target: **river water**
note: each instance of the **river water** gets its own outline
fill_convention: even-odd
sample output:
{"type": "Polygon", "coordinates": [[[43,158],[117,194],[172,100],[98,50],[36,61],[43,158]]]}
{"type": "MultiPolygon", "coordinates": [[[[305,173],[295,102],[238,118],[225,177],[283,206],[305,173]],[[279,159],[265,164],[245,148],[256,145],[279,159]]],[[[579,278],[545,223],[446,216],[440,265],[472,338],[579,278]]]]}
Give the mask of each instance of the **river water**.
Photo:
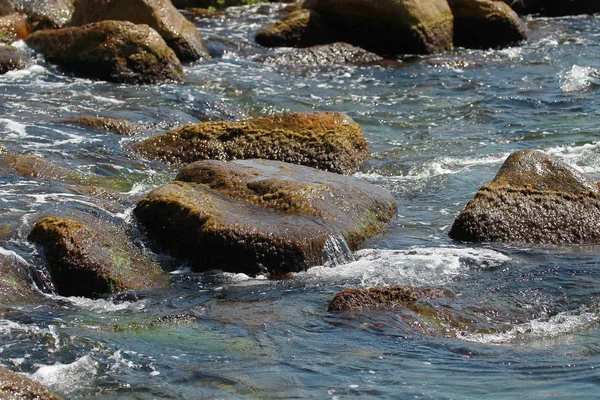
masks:
{"type": "Polygon", "coordinates": [[[486,51],[456,50],[450,54],[404,59],[398,68],[334,66],[272,66],[259,61],[272,53],[252,43],[256,30],[277,17],[278,5],[231,8],[228,17],[196,21],[216,58],[185,66],[187,81],[184,85],[129,86],[72,78],[36,56],[30,68],[0,76],[0,139],[11,152],[33,154],[81,174],[98,185],[118,189],[126,201],[117,205],[77,193],[56,181],[0,175],[1,232],[0,252],[44,270],[43,255],[24,239],[39,216],[76,208],[132,224],[131,210],[136,201],[153,188],[174,178],[176,169],[139,158],[128,151],[126,145],[185,123],[223,119],[237,119],[281,112],[344,111],[362,126],[374,157],[359,175],[392,191],[399,204],[398,215],[384,235],[368,241],[352,262],[341,265],[316,267],[280,282],[218,272],[196,274],[169,260],[173,285],[171,291],[97,300],[50,296],[40,305],[0,309],[0,363],[41,381],[66,398],[143,399],[240,398],[351,398],[355,397],[456,399],[475,398],[597,398],[600,375],[600,252],[597,246],[544,247],[511,245],[473,245],[454,242],[446,236],[453,219],[482,185],[491,179],[509,153],[523,149],[540,149],[593,176],[600,177],[600,32],[600,16],[527,20],[530,40],[519,47],[486,51]],[[437,302],[433,319],[422,319],[406,310],[348,313],[326,311],[335,292],[348,287],[369,287],[401,284],[448,288],[455,296],[437,302]],[[121,137],[63,123],[65,119],[94,114],[143,122],[146,129],[141,137],[121,137]]]}

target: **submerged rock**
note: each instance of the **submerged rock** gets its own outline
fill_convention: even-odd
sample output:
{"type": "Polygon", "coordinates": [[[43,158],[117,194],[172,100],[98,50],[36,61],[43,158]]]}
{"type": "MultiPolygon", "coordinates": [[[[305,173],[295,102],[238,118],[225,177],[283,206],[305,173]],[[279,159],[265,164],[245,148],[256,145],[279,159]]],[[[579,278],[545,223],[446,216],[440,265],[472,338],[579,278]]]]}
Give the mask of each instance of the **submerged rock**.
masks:
{"type": "Polygon", "coordinates": [[[172,183],[159,187],[146,196],[137,204],[134,213],[148,232],[149,236],[174,255],[187,260],[192,268],[198,271],[217,269],[254,275],[265,273],[275,276],[303,270],[328,261],[327,247],[334,241],[341,246],[355,250],[369,237],[379,234],[395,214],[397,205],[389,193],[360,179],[325,172],[302,166],[267,160],[245,160],[232,162],[202,161],[187,165],[172,183]]]}
{"type": "Polygon", "coordinates": [[[0,305],[5,306],[9,306],[36,303],[42,300],[41,292],[36,289],[34,282],[30,274],[29,267],[21,262],[15,257],[2,253],[0,256],[0,305]]]}
{"type": "Polygon", "coordinates": [[[60,400],[60,397],[46,388],[41,384],[26,377],[10,370],[4,367],[0,366],[0,398],[7,400],[29,399],[34,400],[60,400]]]}
{"type": "Polygon", "coordinates": [[[10,44],[17,40],[24,39],[28,37],[31,33],[31,27],[21,13],[13,13],[12,14],[0,17],[0,43],[10,44]]]}
{"type": "Polygon", "coordinates": [[[368,156],[367,144],[359,125],[346,115],[341,113],[288,113],[235,122],[209,122],[193,125],[189,125],[139,143],[133,146],[134,151],[150,158],[164,162],[185,164],[204,159],[213,159],[225,161],[237,159],[260,158],[271,159],[309,166],[328,171],[346,174],[351,174],[357,171],[368,156]]]}
{"type": "Polygon", "coordinates": [[[64,121],[66,123],[79,125],[91,128],[97,130],[125,136],[133,136],[141,133],[142,129],[140,125],[130,121],[106,117],[100,117],[85,116],[64,121]]]}
{"type": "Polygon", "coordinates": [[[320,66],[343,65],[365,65],[383,62],[383,58],[373,53],[367,51],[361,48],[344,43],[335,43],[331,44],[315,46],[302,49],[297,49],[275,55],[266,59],[264,63],[279,65],[303,65],[320,66]]]}
{"type": "Polygon", "coordinates": [[[25,40],[28,45],[42,52],[49,62],[56,63],[66,70],[80,76],[120,83],[152,83],[168,81],[179,82],[184,80],[183,70],[179,60],[156,31],[146,25],[136,25],[130,22],[116,21],[104,21],[78,27],[36,32],[25,40]]]}
{"type": "Polygon", "coordinates": [[[566,244],[597,243],[600,239],[600,191],[597,182],[556,159],[541,152],[532,150],[524,150],[513,154],[507,159],[494,179],[488,184],[482,187],[456,219],[449,233],[450,237],[456,240],[480,242],[506,242],[552,244],[566,244]]]}
{"type": "Polygon", "coordinates": [[[13,154],[0,156],[0,174],[4,175],[13,174],[26,177],[30,177],[42,179],[55,180],[70,183],[81,183],[81,176],[70,170],[50,163],[39,157],[33,155],[13,154]]]}
{"type": "Polygon", "coordinates": [[[211,58],[201,34],[196,27],[181,14],[172,4],[169,0],[78,0],[71,22],[71,26],[79,26],[95,22],[110,20],[128,21],[137,24],[146,24],[158,32],[180,60],[184,62],[197,60],[203,58],[211,58]]]}
{"type": "Polygon", "coordinates": [[[452,47],[453,16],[446,0],[305,0],[304,7],[315,11],[322,15],[329,24],[342,32],[343,36],[336,40],[346,42],[380,54],[429,54],[447,50],[452,47]]]}
{"type": "Polygon", "coordinates": [[[52,281],[58,293],[64,296],[78,296],[91,297],[129,290],[149,290],[163,287],[167,281],[160,268],[145,257],[139,249],[131,243],[123,229],[108,221],[90,217],[84,222],[68,218],[54,217],[46,217],[37,222],[28,236],[29,240],[42,246],[47,260],[52,281]]]}
{"type": "Polygon", "coordinates": [[[421,287],[405,286],[394,286],[392,287],[382,287],[366,289],[354,288],[344,290],[336,294],[329,306],[328,311],[341,311],[371,309],[380,308],[409,307],[413,305],[420,300],[441,297],[447,297],[452,296],[450,292],[442,289],[421,287]]]}
{"type": "Polygon", "coordinates": [[[526,39],[525,27],[516,12],[503,2],[491,0],[448,0],[454,17],[454,45],[469,48],[481,49],[506,47],[517,43],[526,39]]]}
{"type": "Polygon", "coordinates": [[[0,44],[0,75],[12,70],[16,70],[25,68],[27,66],[27,62],[23,55],[19,50],[14,47],[0,44]]]}

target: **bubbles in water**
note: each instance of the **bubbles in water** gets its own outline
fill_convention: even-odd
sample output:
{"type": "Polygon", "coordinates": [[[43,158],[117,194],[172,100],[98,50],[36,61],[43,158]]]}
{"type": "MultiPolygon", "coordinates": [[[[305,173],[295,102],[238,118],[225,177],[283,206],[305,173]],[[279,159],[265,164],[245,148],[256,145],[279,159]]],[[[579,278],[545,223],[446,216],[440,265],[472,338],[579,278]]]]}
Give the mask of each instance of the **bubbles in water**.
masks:
{"type": "Polygon", "coordinates": [[[92,359],[89,355],[85,355],[72,363],[68,364],[57,363],[53,365],[48,365],[40,366],[38,370],[31,375],[31,378],[40,382],[43,384],[63,393],[69,393],[84,388],[89,387],[93,382],[93,378],[97,375],[98,369],[98,363],[92,359]]]}
{"type": "Polygon", "coordinates": [[[597,69],[590,67],[585,67],[574,65],[572,67],[568,72],[561,74],[561,89],[565,92],[576,92],[585,90],[598,80],[599,73],[597,69]]]}

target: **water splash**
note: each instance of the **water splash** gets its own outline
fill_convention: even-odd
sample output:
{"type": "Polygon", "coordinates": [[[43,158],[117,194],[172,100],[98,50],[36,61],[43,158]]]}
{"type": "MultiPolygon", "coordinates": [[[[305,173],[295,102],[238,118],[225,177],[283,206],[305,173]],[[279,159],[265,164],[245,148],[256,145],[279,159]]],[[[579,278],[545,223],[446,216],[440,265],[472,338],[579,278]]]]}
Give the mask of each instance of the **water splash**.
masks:
{"type": "Polygon", "coordinates": [[[345,239],[340,235],[335,236],[330,236],[326,242],[324,246],[324,250],[326,262],[325,264],[329,266],[335,266],[355,261],[355,259],[345,239]]]}
{"type": "Polygon", "coordinates": [[[560,87],[563,92],[577,92],[586,90],[594,83],[598,81],[599,74],[598,70],[592,67],[585,67],[574,65],[568,72],[561,74],[561,82],[560,87]]]}

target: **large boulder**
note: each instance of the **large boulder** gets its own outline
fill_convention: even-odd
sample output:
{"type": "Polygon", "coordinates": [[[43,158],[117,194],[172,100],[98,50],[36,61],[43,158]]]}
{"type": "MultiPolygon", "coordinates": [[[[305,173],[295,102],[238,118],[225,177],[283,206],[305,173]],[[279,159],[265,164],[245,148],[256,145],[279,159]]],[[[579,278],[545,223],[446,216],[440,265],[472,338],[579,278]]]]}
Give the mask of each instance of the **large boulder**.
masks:
{"type": "Polygon", "coordinates": [[[166,286],[166,279],[159,267],[144,256],[140,249],[132,244],[124,230],[113,222],[97,218],[88,217],[81,220],[53,216],[41,219],[35,225],[28,236],[29,240],[42,246],[47,262],[52,281],[58,293],[64,296],[75,296],[94,297],[129,290],[150,290],[166,286]]]}
{"type": "Polygon", "coordinates": [[[60,400],[61,398],[47,389],[41,384],[20,374],[14,372],[4,367],[0,366],[0,398],[6,400],[60,400]]]}
{"type": "Polygon", "coordinates": [[[194,270],[220,269],[252,275],[265,274],[276,276],[303,270],[335,258],[348,256],[348,249],[355,250],[368,238],[381,232],[387,223],[395,214],[397,205],[389,193],[360,179],[321,171],[312,168],[267,160],[244,160],[231,162],[201,161],[186,166],[172,183],[159,187],[143,198],[134,209],[134,213],[151,237],[167,251],[187,261],[194,270]]]}
{"type": "Polygon", "coordinates": [[[503,2],[491,0],[448,0],[454,16],[454,45],[469,48],[485,49],[506,47],[517,43],[526,39],[525,27],[516,12],[503,2]]]}
{"type": "Polygon", "coordinates": [[[8,306],[29,304],[39,302],[42,300],[41,292],[36,288],[28,265],[27,265],[15,255],[11,255],[6,252],[0,253],[0,306],[8,306]]]}
{"type": "Polygon", "coordinates": [[[452,46],[453,16],[446,0],[305,0],[304,7],[315,11],[322,15],[331,25],[343,31],[344,35],[340,40],[380,54],[429,54],[449,50],[452,46]]]}
{"type": "Polygon", "coordinates": [[[53,29],[61,28],[66,26],[70,20],[73,12],[73,0],[11,0],[15,9],[21,13],[26,15],[34,30],[53,29]]]}
{"type": "Polygon", "coordinates": [[[136,24],[145,24],[156,30],[173,50],[181,61],[186,62],[210,57],[208,50],[198,29],[175,8],[169,0],[77,0],[71,23],[73,27],[106,20],[130,21],[136,24]]]}
{"type": "Polygon", "coordinates": [[[391,287],[379,287],[367,289],[355,288],[346,289],[337,293],[327,309],[330,311],[344,311],[383,308],[396,308],[394,307],[414,308],[415,304],[421,300],[442,297],[447,297],[451,296],[451,292],[442,289],[434,288],[407,286],[395,286],[391,287]]]}
{"type": "Polygon", "coordinates": [[[50,31],[38,31],[25,40],[28,45],[42,52],[48,61],[59,65],[66,70],[80,76],[120,83],[152,83],[168,81],[181,82],[185,79],[180,61],[156,31],[146,25],[137,25],[130,22],[118,21],[104,21],[78,27],[66,28],[50,31]]]}
{"type": "Polygon", "coordinates": [[[0,44],[0,75],[4,74],[9,71],[13,70],[24,69],[27,65],[27,61],[25,57],[17,48],[10,46],[0,44]]]}
{"type": "Polygon", "coordinates": [[[361,48],[350,45],[346,43],[339,42],[337,43],[314,46],[301,49],[295,49],[266,58],[264,63],[276,65],[299,66],[319,66],[326,67],[334,65],[366,65],[379,63],[383,62],[383,58],[374,53],[369,52],[361,48]]]}
{"type": "Polygon", "coordinates": [[[186,126],[136,144],[133,150],[147,157],[169,163],[185,164],[200,160],[211,159],[226,161],[235,159],[264,158],[304,165],[338,173],[351,174],[357,171],[368,156],[367,144],[359,125],[344,113],[289,113],[258,118],[236,122],[209,122],[186,126]]]}
{"type": "Polygon", "coordinates": [[[0,17],[0,43],[10,44],[17,40],[27,38],[31,33],[31,26],[22,14],[18,13],[14,13],[0,17]]]}
{"type": "Polygon", "coordinates": [[[494,179],[488,184],[482,187],[456,219],[448,235],[456,240],[480,242],[502,242],[560,244],[596,243],[600,238],[600,191],[597,182],[556,159],[539,151],[525,150],[513,154],[507,159],[494,179]]]}

